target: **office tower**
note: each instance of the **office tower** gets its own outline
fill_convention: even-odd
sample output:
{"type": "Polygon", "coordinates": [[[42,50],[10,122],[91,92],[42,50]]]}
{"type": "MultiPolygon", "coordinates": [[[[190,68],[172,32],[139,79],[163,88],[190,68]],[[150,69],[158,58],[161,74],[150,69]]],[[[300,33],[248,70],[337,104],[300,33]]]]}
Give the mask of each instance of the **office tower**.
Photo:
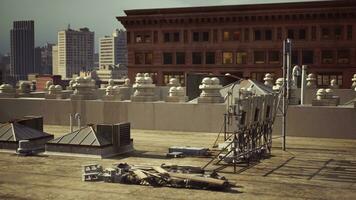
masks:
{"type": "Polygon", "coordinates": [[[54,45],[52,48],[52,74],[54,75],[58,75],[58,45],[54,45]]]}
{"type": "Polygon", "coordinates": [[[71,78],[75,75],[79,75],[80,71],[88,71],[93,68],[94,48],[94,32],[92,32],[87,28],[82,28],[78,30],[73,30],[68,27],[68,29],[58,32],[58,45],[57,43],[58,49],[58,71],[56,74],[60,75],[64,78],[71,78]]]}
{"type": "Polygon", "coordinates": [[[34,21],[13,21],[13,29],[11,29],[10,34],[11,42],[10,40],[11,46],[11,66],[10,73],[11,77],[15,80],[22,80],[27,78],[27,74],[35,72],[34,63],[34,21]]]}
{"type": "Polygon", "coordinates": [[[126,36],[126,32],[123,30],[115,30],[112,35],[113,36],[105,36],[102,38],[100,38],[99,53],[99,64],[100,66],[107,65],[115,65],[122,64],[127,65],[127,53],[126,36]]]}

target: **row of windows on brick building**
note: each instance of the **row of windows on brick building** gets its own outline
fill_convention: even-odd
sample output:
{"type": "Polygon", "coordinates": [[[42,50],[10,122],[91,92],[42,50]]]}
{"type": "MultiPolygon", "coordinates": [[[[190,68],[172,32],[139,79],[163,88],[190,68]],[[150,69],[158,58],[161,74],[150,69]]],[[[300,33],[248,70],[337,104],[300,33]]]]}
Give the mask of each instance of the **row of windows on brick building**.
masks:
{"type": "MultiPolygon", "coordinates": [[[[278,28],[275,30],[269,28],[259,29],[253,29],[253,41],[259,41],[264,40],[271,41],[275,36],[277,40],[282,40],[282,35],[286,35],[286,37],[291,39],[298,40],[317,40],[317,26],[313,26],[309,28],[287,28],[283,30],[282,28],[278,28]]],[[[347,25],[346,27],[342,26],[330,26],[320,27],[320,40],[342,40],[346,38],[348,40],[352,40],[353,31],[352,30],[352,25],[347,25]],[[346,29],[346,36],[345,33],[345,27],[346,29]]],[[[242,37],[245,41],[249,41],[250,35],[250,31],[249,27],[244,29],[240,29],[222,30],[221,33],[223,41],[242,41],[242,37]]],[[[162,31],[163,39],[163,43],[174,42],[179,42],[183,40],[184,42],[188,42],[188,31],[184,30],[182,35],[180,31],[166,32],[162,31]]],[[[193,42],[209,42],[211,39],[211,32],[207,31],[191,31],[191,37],[193,42]]],[[[140,32],[135,34],[135,43],[151,43],[152,39],[151,32],[140,32]]],[[[218,41],[218,31],[213,29],[212,33],[213,37],[212,38],[214,42],[218,41]]],[[[153,42],[156,43],[158,42],[158,32],[154,30],[153,35],[153,42]]],[[[127,38],[129,44],[130,40],[130,32],[127,38]]]]}
{"type": "MultiPolygon", "coordinates": [[[[350,50],[321,50],[321,64],[350,64],[350,50]]],[[[281,61],[281,56],[282,56],[280,51],[253,51],[253,64],[263,64],[267,63],[272,64],[279,64],[281,61]]],[[[222,54],[222,64],[248,64],[248,53],[245,51],[239,51],[235,52],[231,51],[223,51],[222,54]]],[[[293,51],[291,61],[292,59],[292,64],[315,64],[315,58],[314,51],[310,50],[303,50],[301,51],[293,51]],[[301,60],[299,59],[301,56],[301,60]]],[[[184,64],[188,64],[186,61],[186,52],[164,52],[162,55],[163,59],[162,64],[166,65],[175,64],[179,65],[184,64]]],[[[216,52],[192,52],[192,64],[218,64],[216,61],[216,52]]],[[[149,52],[144,53],[135,53],[135,64],[153,64],[153,53],[149,52]]]]}

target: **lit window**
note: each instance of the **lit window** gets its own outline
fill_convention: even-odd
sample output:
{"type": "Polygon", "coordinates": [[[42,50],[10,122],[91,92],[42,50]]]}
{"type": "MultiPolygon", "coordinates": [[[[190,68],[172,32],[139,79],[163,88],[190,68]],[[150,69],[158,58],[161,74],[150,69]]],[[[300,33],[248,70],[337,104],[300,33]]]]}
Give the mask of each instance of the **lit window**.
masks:
{"type": "Polygon", "coordinates": [[[230,39],[230,32],[228,31],[224,31],[223,34],[223,40],[225,41],[229,41],[230,39]]]}
{"type": "Polygon", "coordinates": [[[153,56],[153,54],[151,53],[145,53],[145,64],[152,64],[153,56]]]}
{"type": "Polygon", "coordinates": [[[233,53],[231,52],[223,52],[223,64],[232,64],[233,62],[233,53]]]}
{"type": "Polygon", "coordinates": [[[135,40],[136,43],[142,43],[143,41],[142,35],[136,35],[135,40]]]}
{"type": "Polygon", "coordinates": [[[236,63],[239,64],[247,64],[247,53],[245,52],[237,52],[236,55],[236,63]]]}
{"type": "Polygon", "coordinates": [[[331,80],[335,79],[337,85],[342,86],[343,84],[343,77],[341,73],[337,73],[330,72],[332,73],[321,74],[317,74],[317,83],[318,87],[329,87],[330,85],[331,80]]]}

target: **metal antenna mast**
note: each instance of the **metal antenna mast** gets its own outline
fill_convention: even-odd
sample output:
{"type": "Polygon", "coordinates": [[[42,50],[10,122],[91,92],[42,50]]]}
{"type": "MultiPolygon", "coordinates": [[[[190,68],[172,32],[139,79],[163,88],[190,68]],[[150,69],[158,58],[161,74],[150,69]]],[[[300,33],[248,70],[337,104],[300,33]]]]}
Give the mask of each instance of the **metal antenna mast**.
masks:
{"type": "Polygon", "coordinates": [[[289,95],[291,77],[290,79],[291,73],[291,54],[292,42],[288,37],[287,39],[283,41],[283,78],[282,99],[282,150],[285,151],[286,149],[286,135],[287,117],[287,113],[288,105],[290,94],[289,95]]]}

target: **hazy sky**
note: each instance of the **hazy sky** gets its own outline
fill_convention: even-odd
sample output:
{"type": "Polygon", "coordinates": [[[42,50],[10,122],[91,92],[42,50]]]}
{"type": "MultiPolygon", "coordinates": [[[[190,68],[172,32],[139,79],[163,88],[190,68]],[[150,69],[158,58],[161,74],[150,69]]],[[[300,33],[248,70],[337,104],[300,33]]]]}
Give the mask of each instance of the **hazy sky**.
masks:
{"type": "MultiPolygon", "coordinates": [[[[110,34],[116,28],[122,28],[121,24],[116,20],[116,16],[124,15],[123,10],[130,9],[156,8],[169,7],[179,7],[200,6],[221,5],[245,4],[258,3],[292,2],[287,0],[0,0],[0,53],[5,53],[10,51],[10,37],[9,33],[12,26],[12,22],[16,20],[35,20],[35,38],[36,46],[40,46],[48,42],[53,43],[57,43],[57,32],[62,29],[66,28],[69,23],[73,29],[77,29],[81,27],[88,27],[95,32],[95,40],[96,52],[98,45],[98,38],[110,34]]],[[[307,0],[292,0],[295,1],[309,1],[307,0]]]]}

